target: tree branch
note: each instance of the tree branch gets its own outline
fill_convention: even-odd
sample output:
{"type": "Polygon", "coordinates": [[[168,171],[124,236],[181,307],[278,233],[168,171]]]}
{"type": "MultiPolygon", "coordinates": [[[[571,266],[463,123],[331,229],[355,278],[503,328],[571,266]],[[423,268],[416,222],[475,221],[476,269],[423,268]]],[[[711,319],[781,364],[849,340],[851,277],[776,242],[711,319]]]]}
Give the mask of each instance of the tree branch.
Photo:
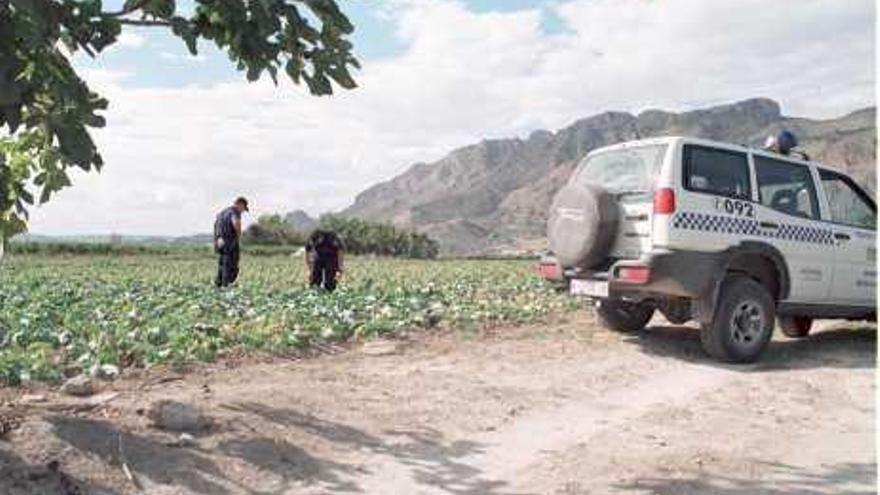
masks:
{"type": "Polygon", "coordinates": [[[124,9],[114,12],[107,12],[102,14],[103,16],[112,17],[120,17],[131,13],[138,10],[146,4],[150,0],[141,0],[124,9]]]}
{"type": "Polygon", "coordinates": [[[170,22],[162,20],[155,20],[133,19],[119,19],[119,23],[123,25],[142,26],[153,27],[157,26],[164,27],[171,27],[172,25],[170,22]]]}

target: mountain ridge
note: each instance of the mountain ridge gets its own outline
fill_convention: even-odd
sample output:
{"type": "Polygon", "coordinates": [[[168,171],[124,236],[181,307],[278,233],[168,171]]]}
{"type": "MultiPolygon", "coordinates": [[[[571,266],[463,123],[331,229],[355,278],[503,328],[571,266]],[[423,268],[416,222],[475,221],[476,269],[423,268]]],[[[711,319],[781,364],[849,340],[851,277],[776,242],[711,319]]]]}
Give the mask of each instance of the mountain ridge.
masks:
{"type": "Polygon", "coordinates": [[[415,163],[400,175],[365,189],[342,214],[419,230],[438,240],[445,254],[466,254],[516,252],[541,249],[547,212],[554,193],[566,180],[582,157],[592,149],[622,141],[664,135],[684,135],[737,143],[755,147],[760,146],[766,137],[784,127],[793,130],[801,140],[803,149],[818,161],[847,170],[871,190],[875,190],[876,107],[856,110],[840,117],[822,120],[784,116],[778,102],[765,98],[755,98],[728,104],[678,113],[650,108],[637,114],[609,111],[580,119],[556,131],[535,130],[525,138],[491,139],[456,149],[434,163],[415,163]]]}

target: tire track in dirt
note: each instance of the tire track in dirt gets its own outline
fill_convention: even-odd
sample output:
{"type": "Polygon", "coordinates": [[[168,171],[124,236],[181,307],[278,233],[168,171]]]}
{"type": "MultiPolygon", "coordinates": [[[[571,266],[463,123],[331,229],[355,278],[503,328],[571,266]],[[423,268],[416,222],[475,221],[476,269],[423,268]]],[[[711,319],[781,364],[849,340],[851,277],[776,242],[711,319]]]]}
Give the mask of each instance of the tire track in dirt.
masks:
{"type": "MultiPolygon", "coordinates": [[[[275,361],[197,370],[165,385],[143,387],[156,376],[133,377],[113,384],[121,394],[105,412],[62,418],[52,413],[32,418],[0,445],[0,473],[7,464],[26,477],[28,466],[41,465],[48,451],[73,476],[87,486],[107,486],[124,495],[137,493],[119,470],[117,442],[124,437],[128,463],[147,493],[183,495],[274,493],[289,495],[325,495],[333,493],[455,495],[647,493],[756,495],[862,493],[873,479],[873,403],[876,335],[867,329],[823,328],[807,340],[775,340],[763,362],[750,366],[722,367],[700,354],[698,336],[690,328],[662,326],[637,334],[621,335],[599,330],[589,318],[580,315],[560,324],[516,328],[475,336],[444,334],[394,344],[389,354],[371,355],[358,348],[338,355],[300,361],[275,361]],[[216,419],[219,427],[188,448],[167,446],[175,437],[151,427],[138,411],[160,398],[197,403],[216,419]]],[[[7,483],[0,476],[0,493],[31,494],[7,483]]]]}
{"type": "MultiPolygon", "coordinates": [[[[508,494],[507,487],[532,465],[546,457],[586,442],[595,434],[616,427],[642,415],[661,404],[685,404],[689,400],[711,389],[720,387],[737,376],[738,372],[715,366],[676,363],[658,371],[655,363],[650,363],[651,358],[642,356],[641,363],[629,362],[632,366],[643,370],[600,397],[591,397],[570,401],[556,408],[540,410],[519,418],[508,426],[496,431],[476,435],[464,440],[481,447],[477,452],[457,459],[455,468],[462,476],[457,480],[427,479],[418,466],[389,457],[374,465],[373,475],[356,481],[367,493],[456,494],[508,494]]],[[[613,372],[620,369],[620,362],[610,362],[605,372],[613,372]]]]}

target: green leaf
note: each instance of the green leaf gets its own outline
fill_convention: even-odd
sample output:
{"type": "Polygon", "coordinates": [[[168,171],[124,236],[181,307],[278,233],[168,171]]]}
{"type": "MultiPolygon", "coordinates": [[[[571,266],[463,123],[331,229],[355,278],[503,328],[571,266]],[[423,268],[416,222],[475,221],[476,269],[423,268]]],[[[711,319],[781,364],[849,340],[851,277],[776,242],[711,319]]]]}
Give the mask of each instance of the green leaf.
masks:
{"type": "Polygon", "coordinates": [[[175,0],[147,0],[144,4],[141,10],[147,14],[158,18],[165,19],[171,18],[174,14],[176,9],[176,5],[175,0]]]}
{"type": "Polygon", "coordinates": [[[2,109],[2,119],[0,123],[5,122],[9,129],[9,133],[15,133],[18,129],[21,123],[21,107],[17,106],[8,106],[2,109]]]}
{"type": "Polygon", "coordinates": [[[19,194],[22,200],[26,203],[32,205],[34,204],[34,199],[32,194],[26,190],[21,190],[19,194]]]}
{"type": "Polygon", "coordinates": [[[197,41],[198,37],[189,20],[179,16],[175,16],[171,20],[173,34],[183,39],[191,55],[197,55],[197,41]]]}
{"type": "Polygon", "coordinates": [[[144,1],[142,0],[126,0],[123,5],[123,10],[128,11],[132,11],[137,9],[139,5],[144,1]]]}
{"type": "Polygon", "coordinates": [[[306,0],[306,3],[309,7],[319,18],[326,26],[330,26],[346,34],[353,33],[354,27],[346,16],[343,14],[334,1],[320,0],[306,0]]]}
{"type": "Polygon", "coordinates": [[[106,47],[116,42],[118,37],[121,32],[121,25],[118,19],[112,18],[104,18],[95,26],[96,28],[91,40],[91,45],[98,53],[106,47]]]}
{"type": "Polygon", "coordinates": [[[86,19],[100,16],[102,4],[101,0],[81,0],[75,3],[80,13],[80,17],[86,19]]]}
{"type": "Polygon", "coordinates": [[[8,106],[20,104],[22,100],[21,84],[10,78],[7,78],[0,72],[0,106],[8,106]]]}
{"type": "Polygon", "coordinates": [[[252,82],[258,80],[260,76],[261,71],[260,67],[253,65],[248,65],[246,76],[248,80],[252,82]]]}
{"type": "Polygon", "coordinates": [[[302,74],[303,66],[299,58],[292,58],[287,61],[285,66],[285,70],[288,75],[294,83],[299,83],[302,74]]]}
{"type": "Polygon", "coordinates": [[[44,204],[48,202],[50,199],[51,195],[53,191],[48,187],[43,187],[40,198],[40,204],[44,204]]]}
{"type": "Polygon", "coordinates": [[[310,76],[307,74],[303,74],[303,77],[312,94],[320,96],[325,95],[331,95],[333,91],[332,86],[329,79],[320,73],[310,76]]]}
{"type": "Polygon", "coordinates": [[[74,164],[85,170],[89,170],[95,154],[94,144],[85,129],[80,127],[58,129],[57,134],[59,141],[59,147],[62,154],[67,162],[74,164]]]}
{"type": "Polygon", "coordinates": [[[351,76],[348,71],[344,66],[331,67],[327,72],[330,77],[343,88],[348,89],[353,89],[358,86],[351,76]]]}

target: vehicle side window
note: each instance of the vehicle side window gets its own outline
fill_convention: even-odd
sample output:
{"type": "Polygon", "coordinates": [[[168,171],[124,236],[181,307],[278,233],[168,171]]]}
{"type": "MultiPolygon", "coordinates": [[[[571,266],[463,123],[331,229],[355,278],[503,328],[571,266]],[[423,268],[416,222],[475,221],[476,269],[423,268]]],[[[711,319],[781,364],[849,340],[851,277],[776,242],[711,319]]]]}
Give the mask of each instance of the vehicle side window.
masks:
{"type": "Polygon", "coordinates": [[[788,214],[804,218],[819,219],[819,211],[816,191],[809,167],[756,155],[754,156],[760,203],[775,210],[788,214]]]}
{"type": "Polygon", "coordinates": [[[876,206],[864,192],[855,185],[851,179],[843,175],[825,170],[820,170],[820,177],[824,191],[830,207],[831,220],[834,222],[872,230],[876,228],[876,206]]]}
{"type": "Polygon", "coordinates": [[[692,191],[702,192],[740,199],[751,199],[751,192],[749,170],[746,154],[737,152],[694,145],[684,145],[684,174],[685,188],[692,191]]]}

